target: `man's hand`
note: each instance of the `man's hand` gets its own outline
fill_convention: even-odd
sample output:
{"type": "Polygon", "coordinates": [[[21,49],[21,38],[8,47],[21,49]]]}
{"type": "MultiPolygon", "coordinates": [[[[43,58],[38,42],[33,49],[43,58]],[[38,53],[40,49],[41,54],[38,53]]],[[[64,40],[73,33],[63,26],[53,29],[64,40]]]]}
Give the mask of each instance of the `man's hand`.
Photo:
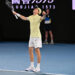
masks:
{"type": "Polygon", "coordinates": [[[44,11],[43,10],[42,15],[46,15],[46,12],[44,11]]]}
{"type": "Polygon", "coordinates": [[[17,16],[23,20],[27,20],[27,18],[25,16],[21,15],[20,14],[15,12],[16,11],[12,11],[13,14],[17,16]]]}

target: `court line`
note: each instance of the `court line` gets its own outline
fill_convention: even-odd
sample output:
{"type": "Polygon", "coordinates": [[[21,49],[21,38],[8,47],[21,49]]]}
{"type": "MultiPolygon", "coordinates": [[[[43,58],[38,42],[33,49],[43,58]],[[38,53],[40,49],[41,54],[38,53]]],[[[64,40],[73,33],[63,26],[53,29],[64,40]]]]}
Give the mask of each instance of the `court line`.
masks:
{"type": "MultiPolygon", "coordinates": [[[[0,72],[21,72],[21,73],[35,73],[35,72],[18,71],[18,70],[7,70],[5,69],[3,70],[3,69],[0,69],[0,72]]],[[[53,75],[68,75],[69,74],[43,73],[44,74],[50,75],[53,74],[53,75]]],[[[41,73],[42,74],[42,73],[41,73]]]]}

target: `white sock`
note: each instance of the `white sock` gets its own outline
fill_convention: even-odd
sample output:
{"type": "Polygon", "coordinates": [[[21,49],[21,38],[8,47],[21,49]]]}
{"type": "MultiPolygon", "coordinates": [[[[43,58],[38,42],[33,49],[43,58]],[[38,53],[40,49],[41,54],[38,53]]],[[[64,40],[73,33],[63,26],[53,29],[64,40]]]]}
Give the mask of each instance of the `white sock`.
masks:
{"type": "Polygon", "coordinates": [[[52,43],[55,41],[51,40],[51,44],[52,43]]]}
{"type": "Polygon", "coordinates": [[[40,68],[40,63],[38,63],[37,66],[38,67],[40,68]]]}
{"type": "Polygon", "coordinates": [[[34,62],[31,62],[31,67],[34,67],[34,62]]]}

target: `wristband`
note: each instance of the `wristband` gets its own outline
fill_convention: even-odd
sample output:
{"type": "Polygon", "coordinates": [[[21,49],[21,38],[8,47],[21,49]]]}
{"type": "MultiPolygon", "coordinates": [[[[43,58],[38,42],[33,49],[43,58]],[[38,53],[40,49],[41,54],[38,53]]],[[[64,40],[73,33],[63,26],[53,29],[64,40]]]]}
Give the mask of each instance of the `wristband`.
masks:
{"type": "Polygon", "coordinates": [[[19,17],[20,17],[20,14],[17,13],[16,15],[19,17]]]}

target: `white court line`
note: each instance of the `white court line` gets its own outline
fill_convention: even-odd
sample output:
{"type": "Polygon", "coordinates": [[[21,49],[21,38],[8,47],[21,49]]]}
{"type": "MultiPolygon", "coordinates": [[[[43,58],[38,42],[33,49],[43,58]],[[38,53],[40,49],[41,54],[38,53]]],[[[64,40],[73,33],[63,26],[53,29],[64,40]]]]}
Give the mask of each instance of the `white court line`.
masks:
{"type": "MultiPolygon", "coordinates": [[[[21,72],[21,73],[34,73],[34,72],[18,71],[18,70],[7,70],[5,69],[3,70],[3,69],[0,69],[0,72],[21,72]]],[[[53,75],[67,75],[67,74],[43,73],[43,74],[47,74],[47,75],[53,74],[53,75]]],[[[41,73],[42,74],[42,73],[41,73]]]]}

